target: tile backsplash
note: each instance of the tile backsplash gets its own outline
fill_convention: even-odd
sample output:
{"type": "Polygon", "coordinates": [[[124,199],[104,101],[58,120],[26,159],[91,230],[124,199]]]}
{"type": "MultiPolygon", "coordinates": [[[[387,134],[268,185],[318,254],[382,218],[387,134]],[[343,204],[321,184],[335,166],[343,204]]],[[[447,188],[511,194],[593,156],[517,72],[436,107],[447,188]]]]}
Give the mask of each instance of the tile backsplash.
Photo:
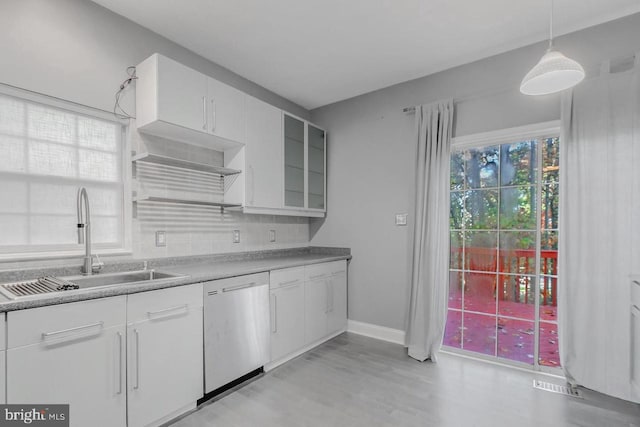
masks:
{"type": "MultiPolygon", "coordinates": [[[[137,203],[132,228],[134,258],[151,258],[252,251],[306,246],[309,241],[309,219],[304,217],[265,215],[245,215],[240,212],[216,207],[147,202],[137,203]],[[156,231],[165,231],[166,246],[156,246],[156,231]],[[240,230],[240,243],[233,243],[233,230],[240,230]],[[275,229],[275,242],[270,241],[270,231],[275,229]]],[[[190,199],[206,201],[223,201],[224,181],[217,175],[209,173],[153,164],[136,163],[133,189],[140,194],[151,194],[163,197],[190,199]]],[[[132,143],[134,151],[151,151],[156,153],[223,167],[223,156],[221,152],[136,133],[132,143]]]]}

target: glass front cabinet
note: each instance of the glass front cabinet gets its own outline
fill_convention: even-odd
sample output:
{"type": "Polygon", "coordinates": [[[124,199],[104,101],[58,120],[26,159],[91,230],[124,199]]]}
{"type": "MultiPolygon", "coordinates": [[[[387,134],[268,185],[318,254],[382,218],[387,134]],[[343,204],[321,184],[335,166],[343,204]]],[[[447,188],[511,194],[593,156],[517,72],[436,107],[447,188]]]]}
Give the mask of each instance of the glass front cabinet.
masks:
{"type": "Polygon", "coordinates": [[[283,112],[284,142],[284,200],[285,208],[300,209],[309,212],[310,216],[323,216],[326,209],[326,132],[318,127],[304,120],[283,112]]]}

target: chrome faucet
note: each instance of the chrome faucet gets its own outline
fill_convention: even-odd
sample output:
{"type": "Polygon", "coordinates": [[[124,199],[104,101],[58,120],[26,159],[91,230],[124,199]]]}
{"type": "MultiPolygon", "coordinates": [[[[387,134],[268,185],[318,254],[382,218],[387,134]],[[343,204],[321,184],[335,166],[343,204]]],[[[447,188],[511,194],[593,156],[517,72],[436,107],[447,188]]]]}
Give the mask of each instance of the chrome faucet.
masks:
{"type": "Polygon", "coordinates": [[[85,244],[85,255],[83,259],[83,264],[80,271],[85,275],[90,275],[97,272],[105,265],[100,261],[98,256],[96,254],[97,262],[93,263],[93,258],[91,252],[91,238],[90,215],[90,210],[88,197],[86,189],[83,187],[79,187],[77,198],[78,244],[85,244]],[[84,202],[84,216],[83,213],[83,200],[84,202]]]}

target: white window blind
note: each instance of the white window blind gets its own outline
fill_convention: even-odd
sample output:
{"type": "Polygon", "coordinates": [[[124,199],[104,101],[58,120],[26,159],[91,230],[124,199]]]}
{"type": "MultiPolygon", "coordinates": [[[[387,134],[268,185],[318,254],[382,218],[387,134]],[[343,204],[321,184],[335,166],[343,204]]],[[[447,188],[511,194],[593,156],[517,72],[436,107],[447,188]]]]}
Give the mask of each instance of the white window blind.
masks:
{"type": "Polygon", "coordinates": [[[94,247],[98,249],[123,248],[124,241],[123,127],[120,123],[35,101],[0,93],[0,254],[22,254],[35,252],[56,253],[82,249],[77,242],[76,200],[78,187],[87,187],[91,209],[91,222],[94,247]]]}

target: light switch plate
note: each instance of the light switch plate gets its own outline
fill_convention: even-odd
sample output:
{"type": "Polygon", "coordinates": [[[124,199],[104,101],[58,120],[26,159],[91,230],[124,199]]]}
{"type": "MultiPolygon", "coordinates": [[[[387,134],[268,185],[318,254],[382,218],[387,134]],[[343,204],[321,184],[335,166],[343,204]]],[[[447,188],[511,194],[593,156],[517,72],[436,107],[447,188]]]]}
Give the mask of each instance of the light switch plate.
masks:
{"type": "Polygon", "coordinates": [[[270,230],[269,231],[269,241],[272,242],[276,242],[276,230],[272,230],[274,229],[270,230]]]}
{"type": "Polygon", "coordinates": [[[233,243],[240,243],[240,230],[233,230],[233,243]]]}
{"type": "Polygon", "coordinates": [[[156,231],[155,238],[155,243],[156,247],[165,247],[166,245],[166,232],[164,231],[156,231]]]}
{"type": "Polygon", "coordinates": [[[395,217],[395,224],[398,226],[406,226],[407,224],[407,214],[396,214],[395,217]]]}

